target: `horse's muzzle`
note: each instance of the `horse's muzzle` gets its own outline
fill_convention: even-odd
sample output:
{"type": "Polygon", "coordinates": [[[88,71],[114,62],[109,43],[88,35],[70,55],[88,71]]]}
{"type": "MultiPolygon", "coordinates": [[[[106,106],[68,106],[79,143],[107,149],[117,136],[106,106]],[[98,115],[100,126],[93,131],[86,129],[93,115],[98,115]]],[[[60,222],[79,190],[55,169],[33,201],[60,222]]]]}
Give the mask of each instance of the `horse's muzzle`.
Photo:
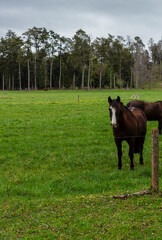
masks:
{"type": "Polygon", "coordinates": [[[117,124],[111,124],[112,128],[117,128],[117,124]]]}

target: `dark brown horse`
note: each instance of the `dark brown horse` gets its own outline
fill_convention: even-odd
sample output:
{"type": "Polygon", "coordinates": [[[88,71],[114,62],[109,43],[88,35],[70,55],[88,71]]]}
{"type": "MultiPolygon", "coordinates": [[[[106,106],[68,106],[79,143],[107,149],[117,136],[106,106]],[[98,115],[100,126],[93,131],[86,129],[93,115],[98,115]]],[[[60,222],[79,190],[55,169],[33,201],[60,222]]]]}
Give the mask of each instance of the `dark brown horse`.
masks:
{"type": "Polygon", "coordinates": [[[122,160],[121,162],[122,154],[122,141],[125,140],[129,145],[130,168],[132,171],[134,168],[134,153],[140,153],[140,161],[139,159],[141,166],[143,163],[143,158],[142,154],[143,150],[143,146],[145,139],[147,125],[147,121],[146,117],[144,113],[141,109],[137,108],[128,108],[123,105],[120,100],[120,98],[118,95],[117,99],[111,99],[111,97],[108,97],[110,116],[111,124],[113,128],[113,132],[114,138],[118,151],[118,169],[122,169],[122,160]]]}
{"type": "Polygon", "coordinates": [[[158,124],[159,134],[162,134],[162,101],[155,102],[153,103],[137,100],[132,100],[134,101],[131,101],[125,106],[130,107],[135,107],[139,108],[143,110],[146,116],[148,121],[158,121],[158,124]]]}

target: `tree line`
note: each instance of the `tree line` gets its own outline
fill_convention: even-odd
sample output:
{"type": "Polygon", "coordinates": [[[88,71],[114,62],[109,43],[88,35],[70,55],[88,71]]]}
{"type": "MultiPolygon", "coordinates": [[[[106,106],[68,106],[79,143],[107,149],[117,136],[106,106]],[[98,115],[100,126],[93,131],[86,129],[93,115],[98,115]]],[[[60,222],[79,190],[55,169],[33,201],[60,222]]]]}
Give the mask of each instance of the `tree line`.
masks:
{"type": "Polygon", "coordinates": [[[72,38],[67,38],[58,34],[52,30],[48,31],[44,28],[33,27],[22,34],[22,36],[17,36],[15,32],[8,30],[5,36],[0,38],[0,90],[14,90],[61,89],[74,89],[78,88],[83,89],[100,88],[98,89],[107,88],[142,88],[147,84],[151,89],[151,83],[156,80],[161,80],[162,72],[161,64],[162,56],[162,39],[155,43],[151,37],[147,49],[139,36],[132,39],[128,36],[125,40],[122,36],[116,36],[109,34],[105,37],[98,37],[92,41],[91,37],[83,30],[79,29],[72,38]]]}

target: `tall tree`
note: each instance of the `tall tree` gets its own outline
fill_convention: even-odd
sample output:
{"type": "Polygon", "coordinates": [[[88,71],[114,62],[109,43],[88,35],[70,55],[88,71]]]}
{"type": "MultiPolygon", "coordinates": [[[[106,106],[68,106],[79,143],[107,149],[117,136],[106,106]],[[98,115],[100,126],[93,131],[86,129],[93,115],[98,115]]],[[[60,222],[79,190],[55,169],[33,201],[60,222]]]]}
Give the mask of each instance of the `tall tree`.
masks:
{"type": "Polygon", "coordinates": [[[37,63],[38,53],[40,49],[41,45],[41,38],[43,29],[42,28],[38,28],[34,26],[32,29],[28,29],[28,31],[26,32],[29,36],[30,34],[30,39],[32,43],[33,48],[34,46],[35,52],[33,53],[34,61],[34,87],[36,91],[37,89],[37,63]]]}
{"type": "Polygon", "coordinates": [[[126,45],[128,49],[131,56],[131,60],[130,67],[131,74],[130,87],[131,89],[133,86],[133,67],[134,61],[133,57],[134,45],[133,40],[129,37],[131,36],[127,36],[127,44],[126,45]]]}
{"type": "Polygon", "coordinates": [[[89,91],[90,89],[90,81],[91,67],[91,62],[92,52],[92,48],[93,48],[91,43],[91,39],[89,36],[89,49],[88,60],[89,58],[88,63],[88,80],[87,87],[89,91]]]}
{"type": "Polygon", "coordinates": [[[22,90],[22,79],[21,75],[22,77],[21,65],[23,62],[25,51],[24,53],[23,45],[23,41],[21,42],[22,44],[19,49],[17,58],[18,66],[19,71],[18,69],[18,71],[19,75],[18,73],[19,77],[19,89],[22,90]]]}
{"type": "Polygon", "coordinates": [[[144,45],[140,37],[138,37],[138,36],[134,38],[135,42],[134,40],[134,74],[136,82],[136,89],[137,89],[142,86],[142,83],[143,79],[141,77],[141,71],[142,61],[142,57],[144,50],[144,45]]]}
{"type": "Polygon", "coordinates": [[[81,88],[82,90],[84,89],[84,85],[85,69],[86,65],[89,60],[89,54],[90,48],[89,41],[90,43],[90,38],[86,33],[86,32],[81,29],[79,29],[75,34],[73,38],[73,39],[75,43],[75,49],[77,52],[78,56],[80,56],[79,62],[81,63],[82,67],[82,73],[81,88]]]}
{"type": "Polygon", "coordinates": [[[44,86],[45,90],[47,90],[48,82],[47,66],[47,61],[49,56],[50,48],[50,44],[48,40],[49,40],[49,33],[46,28],[43,28],[41,32],[40,40],[41,40],[42,47],[42,51],[44,54],[43,60],[44,62],[44,86]]]}
{"type": "Polygon", "coordinates": [[[24,33],[23,34],[23,35],[25,39],[24,44],[24,48],[25,54],[27,61],[27,71],[28,79],[27,83],[28,81],[27,85],[28,91],[30,91],[31,85],[30,70],[30,61],[32,57],[33,53],[32,52],[32,47],[33,45],[31,39],[31,35],[29,31],[28,31],[24,33]]]}
{"type": "Polygon", "coordinates": [[[122,36],[117,36],[117,37],[114,42],[114,48],[117,55],[118,67],[119,84],[120,89],[122,85],[122,78],[121,80],[122,76],[121,77],[122,73],[122,53],[124,45],[125,40],[124,39],[122,36]]]}
{"type": "Polygon", "coordinates": [[[52,89],[52,85],[53,79],[52,80],[53,67],[53,63],[55,55],[55,54],[58,50],[58,47],[59,35],[54,32],[55,31],[50,30],[49,35],[49,52],[50,68],[50,89],[52,89]]]}
{"type": "Polygon", "coordinates": [[[8,62],[7,57],[7,41],[3,38],[1,38],[0,45],[0,71],[1,75],[0,75],[2,79],[2,88],[4,91],[5,79],[5,73],[7,76],[7,60],[8,62]]]}
{"type": "Polygon", "coordinates": [[[10,76],[11,76],[12,82],[12,84],[9,83],[9,90],[12,85],[12,90],[16,89],[15,88],[15,78],[17,78],[18,68],[17,62],[18,54],[22,46],[22,41],[21,37],[18,37],[15,33],[10,30],[6,33],[5,39],[2,39],[1,43],[4,43],[1,45],[5,48],[3,49],[5,54],[6,75],[8,75],[10,80],[10,76]]]}
{"type": "Polygon", "coordinates": [[[65,43],[66,39],[63,35],[62,37],[59,36],[58,50],[59,54],[59,89],[61,89],[62,85],[62,54],[64,53],[65,47],[65,43]]]}
{"type": "Polygon", "coordinates": [[[95,48],[95,53],[97,57],[98,58],[100,63],[99,72],[100,72],[99,75],[99,88],[101,91],[102,85],[102,76],[103,64],[105,60],[106,54],[106,52],[107,42],[105,38],[95,38],[97,39],[93,42],[94,50],[95,48]]]}

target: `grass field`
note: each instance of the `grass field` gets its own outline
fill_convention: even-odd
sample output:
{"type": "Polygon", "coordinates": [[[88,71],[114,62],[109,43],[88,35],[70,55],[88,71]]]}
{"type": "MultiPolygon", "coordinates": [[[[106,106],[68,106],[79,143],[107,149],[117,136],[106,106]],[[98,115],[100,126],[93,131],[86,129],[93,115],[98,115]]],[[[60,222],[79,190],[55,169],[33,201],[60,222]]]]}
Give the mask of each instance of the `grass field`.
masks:
{"type": "MultiPolygon", "coordinates": [[[[107,97],[117,98],[118,94],[125,105],[130,100],[132,95],[140,95],[142,100],[151,101],[162,100],[162,91],[144,90],[107,90],[99,91],[50,91],[12,92],[0,93],[0,222],[0,239],[162,239],[161,232],[161,197],[159,193],[150,195],[133,197],[125,200],[114,199],[112,195],[138,192],[144,189],[150,189],[151,183],[151,129],[157,128],[157,122],[148,122],[147,134],[144,149],[144,166],[139,166],[139,156],[135,154],[135,171],[130,171],[130,162],[128,156],[128,146],[124,142],[123,149],[123,167],[121,171],[117,170],[117,151],[114,141],[109,117],[107,97]]],[[[159,170],[161,176],[162,170],[161,166],[162,154],[162,136],[159,136],[159,170]]],[[[159,181],[161,191],[161,177],[159,181]]]]}

